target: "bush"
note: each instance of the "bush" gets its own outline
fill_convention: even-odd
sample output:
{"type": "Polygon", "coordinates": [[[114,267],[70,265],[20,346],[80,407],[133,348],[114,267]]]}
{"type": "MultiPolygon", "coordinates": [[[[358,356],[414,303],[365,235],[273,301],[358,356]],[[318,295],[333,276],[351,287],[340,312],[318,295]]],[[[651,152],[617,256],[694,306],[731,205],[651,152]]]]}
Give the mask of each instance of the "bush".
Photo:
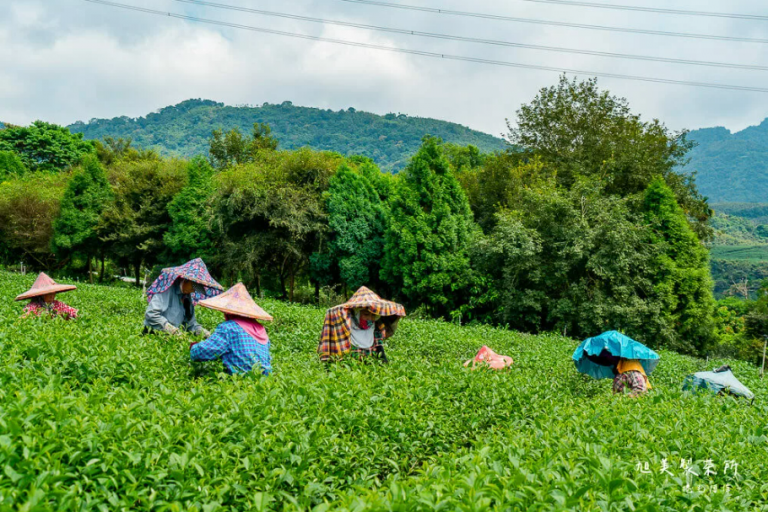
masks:
{"type": "MultiPolygon", "coordinates": [[[[485,326],[462,328],[447,322],[404,319],[386,346],[391,365],[347,363],[325,368],[314,354],[325,311],[266,299],[258,301],[276,320],[267,326],[272,345],[274,375],[224,375],[220,363],[191,364],[186,339],[139,335],[146,302],[137,289],[84,285],[60,298],[81,311],[78,320],[18,319],[22,306],[12,298],[29,287],[35,277],[0,273],[0,421],[0,507],[4,510],[264,510],[566,510],[592,512],[607,510],[760,510],[764,504],[764,483],[768,478],[764,398],[768,388],[751,365],[729,360],[710,361],[709,369],[725,363],[759,396],[751,408],[731,398],[681,393],[684,375],[705,369],[703,361],[661,350],[662,362],[650,378],[655,389],[639,400],[611,396],[610,381],[595,381],[577,373],[570,358],[577,342],[554,334],[531,336],[485,326]],[[469,371],[461,365],[484,344],[516,360],[506,372],[469,371]],[[692,459],[692,470],[702,476],[688,478],[680,459],[692,459]],[[716,475],[704,475],[706,461],[714,463],[716,475]],[[724,466],[732,461],[738,464],[738,475],[724,466]],[[659,471],[667,461],[672,477],[659,471]]],[[[222,320],[222,314],[198,308],[198,319],[209,330],[222,320]]]]}

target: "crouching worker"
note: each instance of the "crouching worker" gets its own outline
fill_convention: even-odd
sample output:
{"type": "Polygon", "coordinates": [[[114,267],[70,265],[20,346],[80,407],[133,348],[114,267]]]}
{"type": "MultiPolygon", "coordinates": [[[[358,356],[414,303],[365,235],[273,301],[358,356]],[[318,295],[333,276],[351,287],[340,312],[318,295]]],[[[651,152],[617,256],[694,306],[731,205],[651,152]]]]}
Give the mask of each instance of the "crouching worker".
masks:
{"type": "Polygon", "coordinates": [[[23,311],[22,317],[37,316],[46,313],[53,317],[61,317],[65,319],[72,319],[77,318],[78,313],[77,309],[71,307],[55,299],[56,294],[73,290],[76,290],[76,286],[58,284],[46,274],[41,272],[38,276],[31,289],[16,297],[16,301],[31,299],[23,311]]]}
{"type": "Polygon", "coordinates": [[[180,328],[199,336],[209,336],[210,332],[205,329],[197,322],[195,314],[195,304],[206,298],[213,297],[221,293],[224,288],[211,277],[203,261],[198,258],[178,267],[165,268],[147,291],[148,304],[145,315],[144,326],[144,334],[159,332],[165,332],[169,334],[181,334],[180,328]]]}
{"type": "Polygon", "coordinates": [[[190,356],[193,361],[205,361],[221,359],[227,373],[242,373],[251,371],[254,365],[259,365],[264,375],[269,375],[271,371],[270,344],[266,329],[259,321],[270,321],[274,319],[255,303],[241,282],[219,296],[201,301],[199,306],[223,312],[226,320],[219,324],[212,335],[204,341],[190,343],[190,356]]]}
{"type": "Polygon", "coordinates": [[[327,311],[317,351],[321,360],[325,362],[342,357],[347,354],[359,359],[374,355],[384,362],[388,362],[382,342],[394,334],[399,319],[405,316],[405,311],[402,305],[382,299],[366,287],[361,287],[348,302],[332,308],[327,311]]]}
{"type": "Polygon", "coordinates": [[[620,358],[616,368],[616,376],[613,381],[613,392],[622,394],[628,389],[630,393],[629,396],[634,397],[645,393],[652,388],[649,382],[645,371],[640,361],[636,359],[630,359],[620,358]]]}

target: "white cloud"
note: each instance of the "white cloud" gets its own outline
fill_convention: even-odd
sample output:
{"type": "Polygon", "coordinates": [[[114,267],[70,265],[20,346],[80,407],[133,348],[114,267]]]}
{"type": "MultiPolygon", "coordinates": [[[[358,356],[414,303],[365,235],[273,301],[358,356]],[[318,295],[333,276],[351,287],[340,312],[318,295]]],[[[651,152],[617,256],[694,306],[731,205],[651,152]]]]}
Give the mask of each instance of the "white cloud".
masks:
{"type": "MultiPolygon", "coordinates": [[[[4,0],[0,6],[0,120],[24,125],[38,118],[65,124],[94,117],[136,116],[196,96],[233,104],[292,101],[296,104],[337,109],[352,107],[384,114],[391,111],[451,120],[497,135],[505,130],[504,119],[513,116],[519,105],[532,99],[538,89],[556,82],[557,73],[465,63],[287,38],[148,15],[75,0],[4,0]]],[[[225,3],[409,29],[546,45],[692,59],[768,65],[768,45],[732,43],[619,34],[447,16],[357,5],[333,0],[263,0],[256,5],[249,0],[221,0],[225,3]]],[[[124,3],[236,23],[383,45],[557,67],[710,82],[765,86],[767,73],[654,63],[496,47],[320,25],[192,6],[169,0],[116,0],[124,3]]],[[[733,92],[601,78],[601,84],[629,101],[646,118],[657,117],[675,129],[722,125],[737,130],[768,117],[768,94],[733,92]]],[[[734,20],[687,18],[536,4],[522,1],[406,0],[402,3],[583,23],[768,38],[768,25],[734,20]]],[[[718,11],[757,12],[748,0],[699,2],[680,0],[675,8],[718,11]]],[[[653,5],[666,6],[662,0],[654,0],[653,5]]]]}

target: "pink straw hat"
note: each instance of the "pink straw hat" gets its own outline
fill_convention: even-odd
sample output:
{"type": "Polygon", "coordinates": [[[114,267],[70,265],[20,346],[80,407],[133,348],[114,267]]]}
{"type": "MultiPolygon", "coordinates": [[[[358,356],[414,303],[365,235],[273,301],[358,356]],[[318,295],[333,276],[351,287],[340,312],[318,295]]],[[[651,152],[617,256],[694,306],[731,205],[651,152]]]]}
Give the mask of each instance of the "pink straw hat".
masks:
{"type": "Polygon", "coordinates": [[[266,312],[254,302],[243,283],[238,283],[227,291],[217,296],[200,301],[198,305],[207,308],[220,311],[225,313],[258,320],[272,321],[273,317],[266,312]]]}
{"type": "Polygon", "coordinates": [[[18,301],[44,296],[53,293],[59,293],[74,290],[76,290],[76,286],[72,285],[68,285],[58,284],[45,273],[41,272],[38,276],[32,287],[27,291],[17,296],[15,300],[18,301]]]}

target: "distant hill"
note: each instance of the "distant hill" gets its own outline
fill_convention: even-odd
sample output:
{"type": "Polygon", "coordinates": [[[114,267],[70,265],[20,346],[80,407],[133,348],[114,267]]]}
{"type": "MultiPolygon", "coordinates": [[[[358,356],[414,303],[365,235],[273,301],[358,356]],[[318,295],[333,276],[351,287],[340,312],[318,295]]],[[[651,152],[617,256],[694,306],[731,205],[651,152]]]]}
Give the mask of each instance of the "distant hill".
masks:
{"type": "Polygon", "coordinates": [[[213,129],[221,128],[227,131],[236,127],[244,133],[250,133],[255,122],[269,123],[282,149],[293,149],[306,146],[316,149],[336,151],[345,155],[360,154],[374,159],[382,169],[393,171],[401,170],[418,148],[425,133],[440,137],[445,141],[463,145],[472,144],[485,153],[505,148],[502,139],[454,123],[427,118],[411,117],[401,114],[378,115],[353,109],[337,111],[295,106],[287,101],[280,104],[265,104],[260,107],[241,106],[235,107],[208,100],[191,99],[140,118],[118,117],[111,119],[93,119],[87,123],[77,122],[68,127],[73,132],[82,132],[87,139],[100,139],[106,136],[132,138],[136,146],[156,149],[162,154],[188,157],[199,154],[207,154],[209,138],[213,129]]]}
{"type": "Polygon", "coordinates": [[[768,118],[758,126],[753,126],[734,134],[722,127],[700,129],[690,132],[690,138],[699,144],[690,154],[691,162],[685,169],[698,172],[696,181],[701,192],[710,199],[710,203],[768,203],[768,118]]]}

